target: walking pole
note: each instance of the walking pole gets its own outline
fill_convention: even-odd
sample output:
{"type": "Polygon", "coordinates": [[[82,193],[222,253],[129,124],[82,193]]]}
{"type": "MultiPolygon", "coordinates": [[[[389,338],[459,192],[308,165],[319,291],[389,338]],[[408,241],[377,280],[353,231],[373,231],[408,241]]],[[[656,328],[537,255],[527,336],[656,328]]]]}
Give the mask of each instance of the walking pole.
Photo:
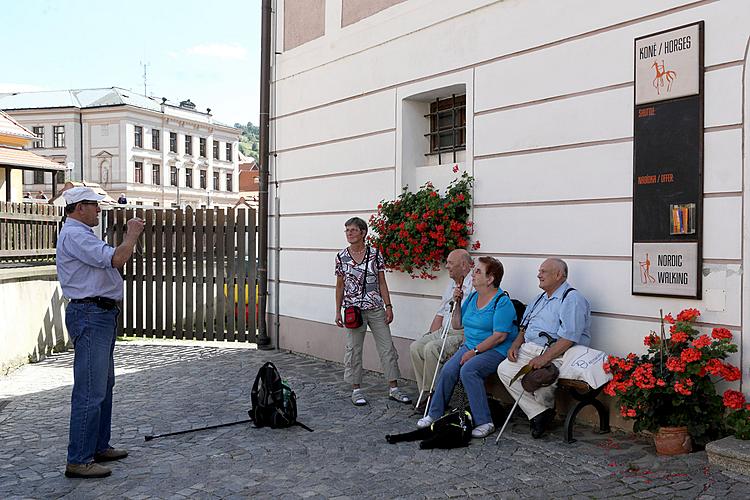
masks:
{"type": "Polygon", "coordinates": [[[160,434],[154,435],[148,435],[144,436],[144,441],[151,441],[151,440],[163,437],[172,436],[195,432],[204,430],[213,429],[224,427],[231,426],[242,423],[247,423],[252,422],[251,418],[239,421],[215,425],[193,429],[160,434]]]}
{"type": "MultiPolygon", "coordinates": [[[[447,323],[443,325],[440,338],[443,339],[443,345],[445,344],[445,340],[447,337],[447,333],[451,323],[452,319],[452,314],[447,323]]],[[[417,402],[414,409],[418,408],[424,394],[425,392],[423,387],[419,394],[417,402]]],[[[453,304],[452,300],[450,303],[451,307],[451,312],[452,310],[453,304]]]]}
{"type": "Polygon", "coordinates": [[[451,325],[453,317],[454,309],[454,302],[452,299],[450,302],[450,315],[448,323],[444,326],[443,339],[439,356],[437,361],[435,370],[429,392],[427,401],[425,407],[423,418],[427,416],[437,376],[444,352],[447,339],[448,335],[447,336],[448,329],[451,325]]]}
{"type": "MultiPolygon", "coordinates": [[[[498,443],[513,414],[521,399],[525,393],[525,389],[522,389],[521,393],[514,403],[503,425],[496,438],[496,444],[498,443]]],[[[532,371],[531,367],[527,364],[519,370],[519,371],[511,380],[508,386],[509,387],[520,377],[532,371]]],[[[547,339],[547,340],[540,354],[543,354],[551,344],[556,341],[547,332],[542,332],[539,334],[547,339]]]]}

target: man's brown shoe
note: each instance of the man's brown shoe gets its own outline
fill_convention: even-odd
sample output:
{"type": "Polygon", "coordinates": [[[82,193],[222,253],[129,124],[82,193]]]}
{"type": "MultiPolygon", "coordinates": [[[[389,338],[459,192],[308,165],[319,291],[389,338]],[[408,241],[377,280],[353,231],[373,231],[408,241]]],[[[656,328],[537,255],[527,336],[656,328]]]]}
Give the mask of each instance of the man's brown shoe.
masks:
{"type": "Polygon", "coordinates": [[[123,450],[112,448],[110,448],[101,452],[95,453],[94,457],[94,461],[98,463],[119,460],[127,457],[129,453],[125,450],[123,450]]]}
{"type": "Polygon", "coordinates": [[[83,464],[69,464],[66,465],[65,476],[71,478],[102,478],[111,475],[111,470],[108,468],[95,463],[83,464]]]}

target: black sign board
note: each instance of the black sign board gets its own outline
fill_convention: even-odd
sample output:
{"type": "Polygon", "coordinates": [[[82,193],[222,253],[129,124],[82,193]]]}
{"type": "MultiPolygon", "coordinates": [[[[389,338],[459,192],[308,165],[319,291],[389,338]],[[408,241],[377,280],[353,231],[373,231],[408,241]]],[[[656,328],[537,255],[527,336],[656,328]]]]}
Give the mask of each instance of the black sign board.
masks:
{"type": "Polygon", "coordinates": [[[635,39],[636,88],[634,110],[634,146],[632,294],[701,298],[702,221],[703,191],[703,22],[635,39]]]}
{"type": "Polygon", "coordinates": [[[640,242],[696,241],[701,228],[702,179],[703,122],[700,95],[640,106],[635,108],[633,211],[633,240],[640,242]]]}

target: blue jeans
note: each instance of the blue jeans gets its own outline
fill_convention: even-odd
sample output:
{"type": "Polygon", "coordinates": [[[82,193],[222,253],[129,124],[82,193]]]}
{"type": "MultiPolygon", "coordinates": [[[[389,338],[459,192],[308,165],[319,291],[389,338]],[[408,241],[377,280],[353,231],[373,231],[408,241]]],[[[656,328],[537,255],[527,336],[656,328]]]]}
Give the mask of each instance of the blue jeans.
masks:
{"type": "Polygon", "coordinates": [[[116,320],[120,309],[105,310],[92,303],[70,303],[66,310],[66,326],[71,339],[74,344],[74,383],[72,392],[69,440],[67,462],[71,464],[86,464],[92,462],[94,454],[108,449],[110,440],[112,405],[112,392],[115,382],[113,354],[116,336],[116,320]]]}
{"type": "Polygon", "coordinates": [[[461,367],[460,363],[462,356],[470,350],[463,344],[459,349],[446,363],[440,373],[434,396],[431,402],[428,415],[434,419],[441,417],[445,412],[447,404],[450,400],[459,376],[464,386],[469,402],[475,426],[481,425],[492,422],[484,382],[489,375],[495,373],[499,364],[505,357],[495,349],[491,349],[473,357],[461,367]]]}

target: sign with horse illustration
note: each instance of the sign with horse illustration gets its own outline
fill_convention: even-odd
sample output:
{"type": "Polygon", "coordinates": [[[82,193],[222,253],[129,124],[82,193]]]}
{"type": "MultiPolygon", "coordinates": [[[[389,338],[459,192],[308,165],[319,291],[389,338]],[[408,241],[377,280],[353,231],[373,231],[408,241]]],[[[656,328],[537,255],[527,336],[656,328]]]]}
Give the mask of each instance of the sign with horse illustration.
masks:
{"type": "Polygon", "coordinates": [[[701,38],[703,22],[694,24],[635,39],[635,104],[637,105],[698,94],[702,62],[701,38]]]}
{"type": "Polygon", "coordinates": [[[702,238],[704,117],[703,83],[703,22],[635,39],[635,63],[634,130],[633,217],[632,294],[702,298],[702,238]]]}

